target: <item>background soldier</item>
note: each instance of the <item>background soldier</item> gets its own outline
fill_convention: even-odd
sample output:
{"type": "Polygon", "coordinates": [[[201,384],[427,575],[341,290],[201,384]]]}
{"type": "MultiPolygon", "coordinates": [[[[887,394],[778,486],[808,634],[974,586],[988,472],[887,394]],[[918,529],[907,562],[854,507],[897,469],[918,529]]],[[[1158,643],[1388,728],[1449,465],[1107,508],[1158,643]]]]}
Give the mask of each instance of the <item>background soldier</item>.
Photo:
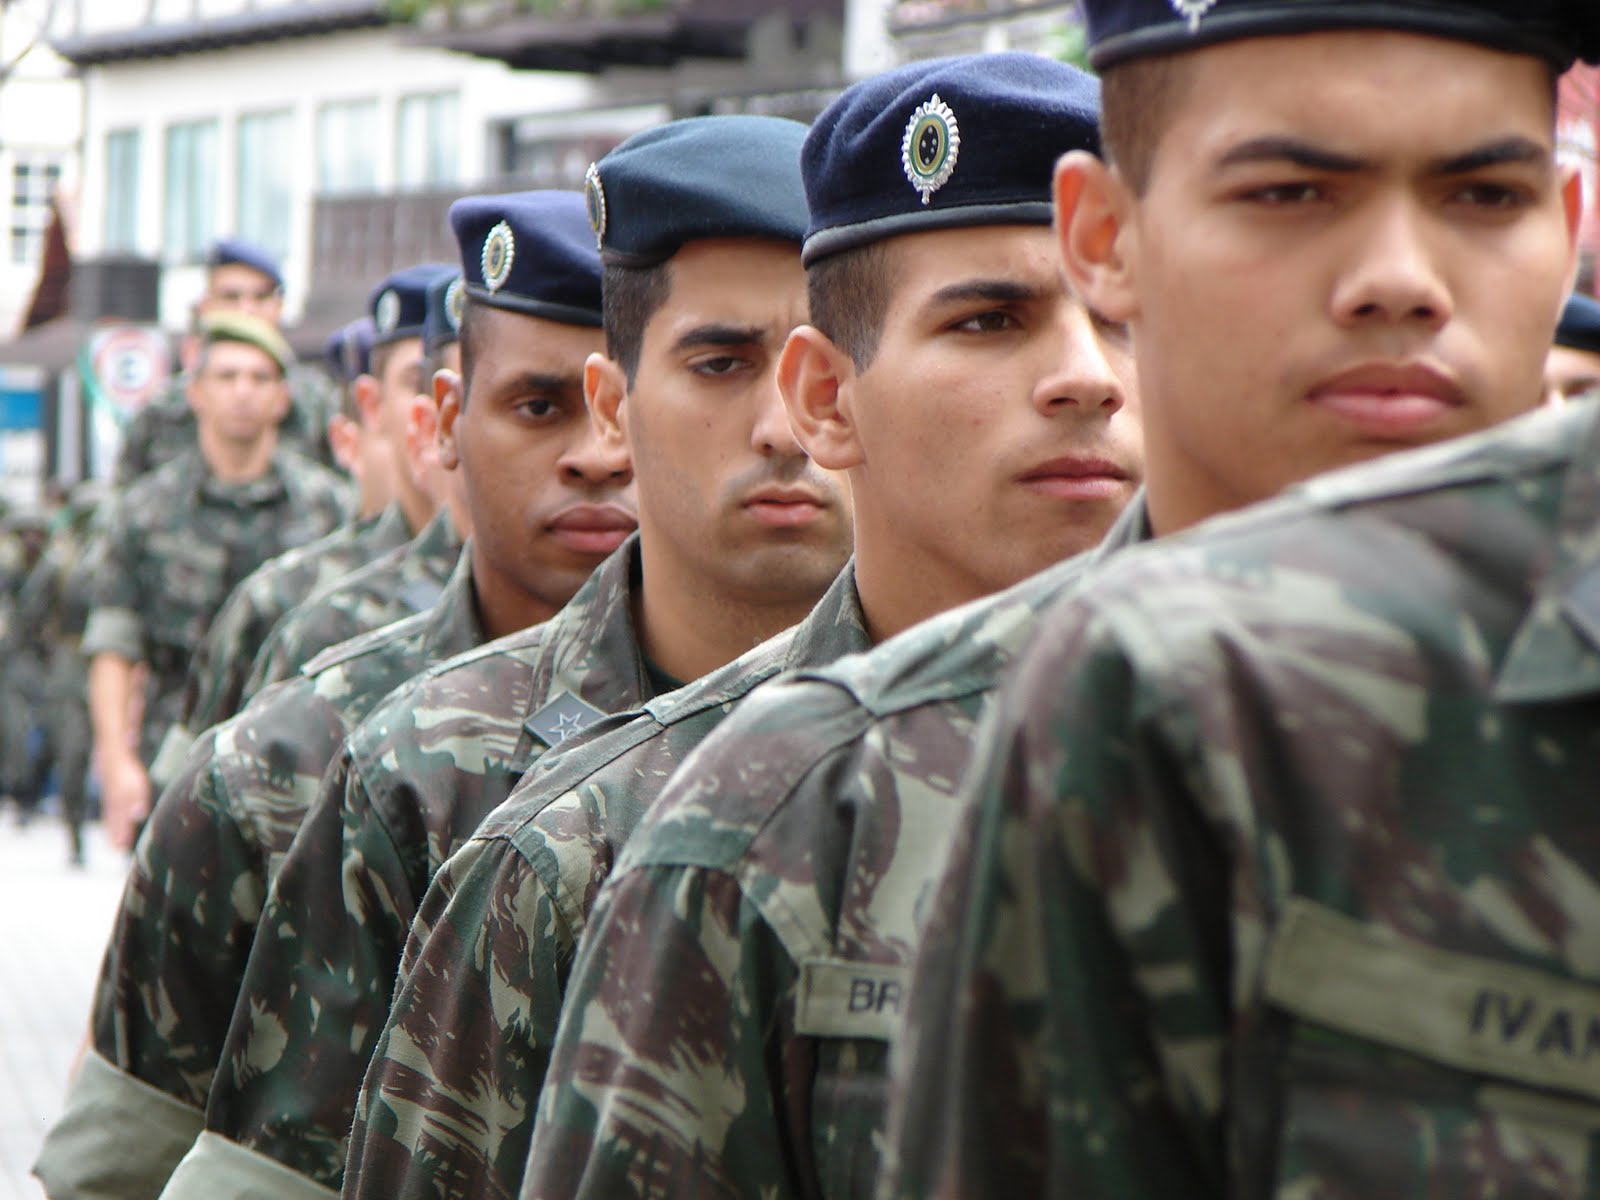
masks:
{"type": "Polygon", "coordinates": [[[1578,292],[1567,299],[1545,367],[1545,380],[1548,403],[1559,404],[1600,390],[1600,302],[1578,292]]]}

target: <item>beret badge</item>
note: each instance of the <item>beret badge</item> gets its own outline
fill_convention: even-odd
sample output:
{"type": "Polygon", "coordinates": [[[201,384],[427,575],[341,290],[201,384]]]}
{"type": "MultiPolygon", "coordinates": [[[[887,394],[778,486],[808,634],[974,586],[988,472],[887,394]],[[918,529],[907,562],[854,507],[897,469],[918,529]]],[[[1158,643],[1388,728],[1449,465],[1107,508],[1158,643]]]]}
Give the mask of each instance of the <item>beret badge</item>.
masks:
{"type": "Polygon", "coordinates": [[[954,171],[960,147],[960,134],[955,114],[936,93],[914,111],[907,125],[902,142],[902,165],[907,179],[919,194],[924,205],[928,204],[931,196],[948,182],[954,171]]]}
{"type": "Polygon", "coordinates": [[[585,202],[589,223],[595,234],[597,246],[602,247],[607,221],[607,209],[605,196],[597,163],[592,162],[587,168],[584,179],[585,202]]]}
{"type": "Polygon", "coordinates": [[[1202,18],[1217,4],[1218,0],[1170,0],[1173,9],[1179,16],[1187,19],[1190,34],[1197,32],[1202,18]]]}
{"type": "Polygon", "coordinates": [[[448,323],[453,331],[459,334],[464,305],[464,277],[458,277],[448,286],[444,299],[444,312],[448,323]]]}
{"type": "Polygon", "coordinates": [[[492,294],[504,286],[510,274],[515,256],[515,239],[511,228],[507,222],[501,221],[489,230],[483,244],[480,260],[484,284],[492,294]]]}
{"type": "Polygon", "coordinates": [[[374,322],[379,336],[387,337],[398,328],[401,315],[401,302],[398,293],[392,289],[387,289],[378,297],[374,312],[374,322]]]}

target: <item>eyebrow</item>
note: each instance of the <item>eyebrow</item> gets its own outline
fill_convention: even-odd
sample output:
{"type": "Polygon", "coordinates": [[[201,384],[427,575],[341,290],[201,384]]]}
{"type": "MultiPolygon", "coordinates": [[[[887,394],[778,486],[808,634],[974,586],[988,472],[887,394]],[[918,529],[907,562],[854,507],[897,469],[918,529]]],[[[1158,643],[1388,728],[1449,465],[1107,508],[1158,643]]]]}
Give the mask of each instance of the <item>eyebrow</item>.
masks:
{"type": "Polygon", "coordinates": [[[673,351],[678,352],[706,347],[732,347],[763,344],[767,339],[768,331],[758,326],[741,327],[716,324],[708,324],[689,329],[677,338],[673,345],[673,351]]]}
{"type": "Polygon", "coordinates": [[[525,372],[512,376],[496,386],[496,391],[503,395],[521,395],[529,393],[553,393],[582,388],[582,375],[568,375],[549,373],[525,372]]]}
{"type": "MultiPolygon", "coordinates": [[[[1217,163],[1220,168],[1263,163],[1278,162],[1312,171],[1334,174],[1353,174],[1375,170],[1372,161],[1338,153],[1295,138],[1268,136],[1246,141],[1231,148],[1217,163]]],[[[1520,136],[1509,136],[1476,147],[1462,154],[1434,160],[1428,164],[1427,174],[1437,177],[1463,175],[1494,166],[1543,163],[1551,160],[1551,151],[1534,140],[1520,136]]]]}
{"type": "Polygon", "coordinates": [[[973,301],[1007,304],[1024,303],[1038,299],[1043,293],[1040,288],[1006,279],[973,279],[951,284],[938,290],[928,298],[928,307],[934,307],[973,301]]]}

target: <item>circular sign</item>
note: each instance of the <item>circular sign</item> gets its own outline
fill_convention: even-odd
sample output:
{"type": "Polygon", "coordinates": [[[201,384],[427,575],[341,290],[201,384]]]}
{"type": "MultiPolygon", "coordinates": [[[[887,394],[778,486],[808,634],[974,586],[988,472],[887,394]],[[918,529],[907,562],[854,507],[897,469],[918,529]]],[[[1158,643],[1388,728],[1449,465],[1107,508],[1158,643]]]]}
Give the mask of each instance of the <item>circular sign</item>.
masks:
{"type": "Polygon", "coordinates": [[[170,374],[170,359],[165,336],[157,329],[140,326],[113,326],[98,332],[91,342],[90,359],[97,384],[105,398],[120,409],[131,412],[141,407],[159,392],[167,382],[170,374]]]}

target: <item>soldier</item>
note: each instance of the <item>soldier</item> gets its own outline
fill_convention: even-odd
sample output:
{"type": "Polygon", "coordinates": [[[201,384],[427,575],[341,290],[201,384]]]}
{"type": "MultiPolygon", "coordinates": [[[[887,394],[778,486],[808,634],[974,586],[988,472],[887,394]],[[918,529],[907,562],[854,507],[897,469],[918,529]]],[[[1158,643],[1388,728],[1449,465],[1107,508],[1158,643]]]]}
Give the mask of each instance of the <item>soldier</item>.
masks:
{"type": "MultiPolygon", "coordinates": [[[[270,631],[289,611],[359,567],[410,542],[435,515],[436,499],[414,479],[407,463],[405,439],[410,406],[421,387],[422,340],[427,285],[434,280],[455,276],[452,267],[435,263],[393,272],[373,290],[369,303],[374,323],[373,340],[365,355],[369,369],[359,373],[349,386],[360,421],[364,464],[358,480],[362,509],[381,499],[379,514],[355,521],[325,538],[266,563],[239,586],[223,606],[196,655],[186,684],[184,721],[161,757],[167,771],[156,770],[157,783],[167,782],[193,736],[241,709],[252,665],[270,631]],[[395,324],[380,333],[376,322],[380,306],[395,324]]],[[[359,344],[349,354],[353,366],[361,357],[359,344]]],[[[440,581],[454,563],[439,565],[440,581]]],[[[375,629],[389,620],[377,620],[364,628],[375,629]]]]}
{"type": "Polygon", "coordinates": [[[1600,389],[1600,302],[1580,293],[1574,293],[1567,299],[1545,367],[1547,402],[1558,405],[1600,389]]]}
{"type": "Polygon", "coordinates": [[[293,354],[275,329],[251,316],[223,314],[208,318],[189,391],[197,422],[198,447],[135,482],[111,501],[102,561],[82,649],[90,659],[90,702],[95,752],[100,766],[107,831],[113,846],[127,848],[150,805],[147,767],[168,727],[177,719],[187,663],[228,592],[256,566],[278,553],[326,534],[345,517],[346,482],[320,466],[276,447],[277,426],[288,400],[284,377],[293,354]],[[150,668],[139,729],[131,728],[135,670],[141,662],[150,668]]]}
{"type": "MultiPolygon", "coordinates": [[[[673,123],[632,137],[597,165],[589,206],[605,262],[606,354],[590,357],[581,389],[617,462],[635,464],[640,528],[555,619],[435,669],[385,701],[352,733],[273,886],[207,1112],[208,1133],[173,1177],[172,1194],[217,1194],[216,1179],[273,1180],[283,1194],[320,1194],[339,1185],[353,1108],[417,903],[442,860],[466,839],[537,756],[606,712],[629,709],[725,662],[803,617],[838,572],[850,548],[848,511],[837,481],[812,466],[793,437],[775,386],[776,357],[806,308],[798,249],[806,223],[798,156],[805,127],[772,117],[712,117],[673,123]],[[302,1053],[273,1063],[253,1012],[289,1031],[302,1053]]],[[[492,294],[515,259],[514,241],[475,208],[455,210],[478,231],[483,271],[473,289],[492,294]]],[[[511,398],[537,421],[551,405],[578,402],[576,379],[558,395],[518,390],[511,398]]],[[[552,526],[553,543],[592,548],[605,528],[586,514],[583,523],[552,526]]],[[[460,441],[459,454],[493,451],[460,441]]]]}
{"type": "Polygon", "coordinates": [[[678,762],[756,685],[781,670],[821,666],[929,615],[1015,581],[1098,541],[1136,486],[1142,467],[1126,329],[1101,322],[1065,290],[1049,227],[1052,166],[1063,147],[1097,147],[1097,88],[1085,74],[1034,56],[1007,53],[914,64],[853,87],[813,126],[802,158],[810,218],[804,252],[812,325],[791,333],[778,375],[793,426],[815,462],[846,473],[854,503],[856,557],[800,627],[664,699],[608,736],[592,736],[538,767],[442,868],[421,907],[392,1008],[359,1101],[344,1186],[346,1196],[510,1195],[517,1191],[559,1008],[562,982],[590,903],[623,841],[678,762]],[[928,128],[954,130],[958,119],[965,155],[924,206],[918,183],[938,177],[942,163],[908,176],[899,151],[928,128]],[[1008,130],[1026,126],[1031,136],[1010,141],[1008,130]]]}
{"type": "MultiPolygon", "coordinates": [[[[35,1168],[55,1195],[78,1195],[117,1180],[126,1195],[156,1195],[202,1128],[205,1103],[267,887],[344,736],[382,697],[428,665],[481,644],[488,634],[479,619],[475,579],[496,565],[468,552],[433,608],[321,654],[302,673],[263,692],[242,714],[199,739],[175,785],[160,798],[141,844],[108,949],[92,1019],[93,1046],[35,1168]]],[[[585,356],[598,342],[601,264],[590,243],[581,197],[561,192],[494,197],[494,211],[517,231],[517,272],[487,301],[508,319],[477,321],[466,374],[579,376],[585,356]],[[535,319],[510,306],[561,314],[535,319]]],[[[577,504],[621,503],[623,483],[609,469],[578,403],[553,421],[510,420],[496,454],[473,459],[474,485],[466,489],[476,522],[529,531],[530,493],[544,516],[577,504]]],[[[489,397],[476,399],[458,424],[506,418],[489,397]]],[[[582,575],[573,571],[551,585],[577,587],[582,575]]],[[[453,388],[456,371],[441,371],[453,388]]]]}
{"type": "MultiPolygon", "coordinates": [[[[187,377],[201,338],[199,326],[214,314],[236,312],[257,318],[277,328],[282,321],[283,283],[279,266],[270,253],[242,239],[224,237],[213,244],[206,255],[206,290],[192,309],[192,326],[181,353],[183,371],[162,395],[153,399],[135,414],[123,434],[112,478],[119,488],[195,447],[196,425],[187,398],[187,377]]],[[[325,375],[315,368],[295,363],[288,368],[287,381],[292,402],[280,424],[279,432],[283,445],[331,466],[333,462],[327,439],[327,423],[337,408],[325,375]]]]}
{"type": "Polygon", "coordinates": [[[34,628],[33,613],[27,612],[25,590],[47,550],[51,538],[52,515],[44,506],[27,505],[8,511],[0,521],[0,675],[0,694],[7,700],[0,714],[0,794],[8,795],[17,803],[19,823],[28,824],[43,799],[51,766],[48,745],[50,655],[45,628],[34,628]]]}
{"type": "MultiPolygon", "coordinates": [[[[1088,305],[1133,327],[1145,437],[1148,490],[1107,544],[1141,533],[1166,535],[1328,468],[1489,425],[1538,405],[1542,364],[1571,269],[1579,198],[1573,176],[1555,165],[1552,68],[1532,55],[1491,54],[1462,41],[1361,30],[1231,42],[1181,61],[1109,63],[1102,80],[1107,163],[1075,151],[1058,168],[1056,193],[1063,266],[1088,305]]],[[[985,602],[930,621],[861,658],[769,687],[749,699],[684,764],[625,847],[585,929],[540,1104],[524,1196],[871,1195],[885,1124],[884,1062],[926,905],[958,806],[956,791],[998,680],[1047,603],[1088,570],[1078,559],[985,602]]],[[[1136,28],[1161,27],[1170,47],[1186,45],[1192,18],[1207,41],[1265,19],[1373,25],[1411,20],[1414,6],[1244,0],[1186,7],[1091,0],[1088,11],[1099,54],[1136,28]]],[[[1457,1],[1414,8],[1436,30],[1442,13],[1501,38],[1494,7],[1457,1]]],[[[1076,985],[1069,968],[1053,984],[1076,985]]]]}

